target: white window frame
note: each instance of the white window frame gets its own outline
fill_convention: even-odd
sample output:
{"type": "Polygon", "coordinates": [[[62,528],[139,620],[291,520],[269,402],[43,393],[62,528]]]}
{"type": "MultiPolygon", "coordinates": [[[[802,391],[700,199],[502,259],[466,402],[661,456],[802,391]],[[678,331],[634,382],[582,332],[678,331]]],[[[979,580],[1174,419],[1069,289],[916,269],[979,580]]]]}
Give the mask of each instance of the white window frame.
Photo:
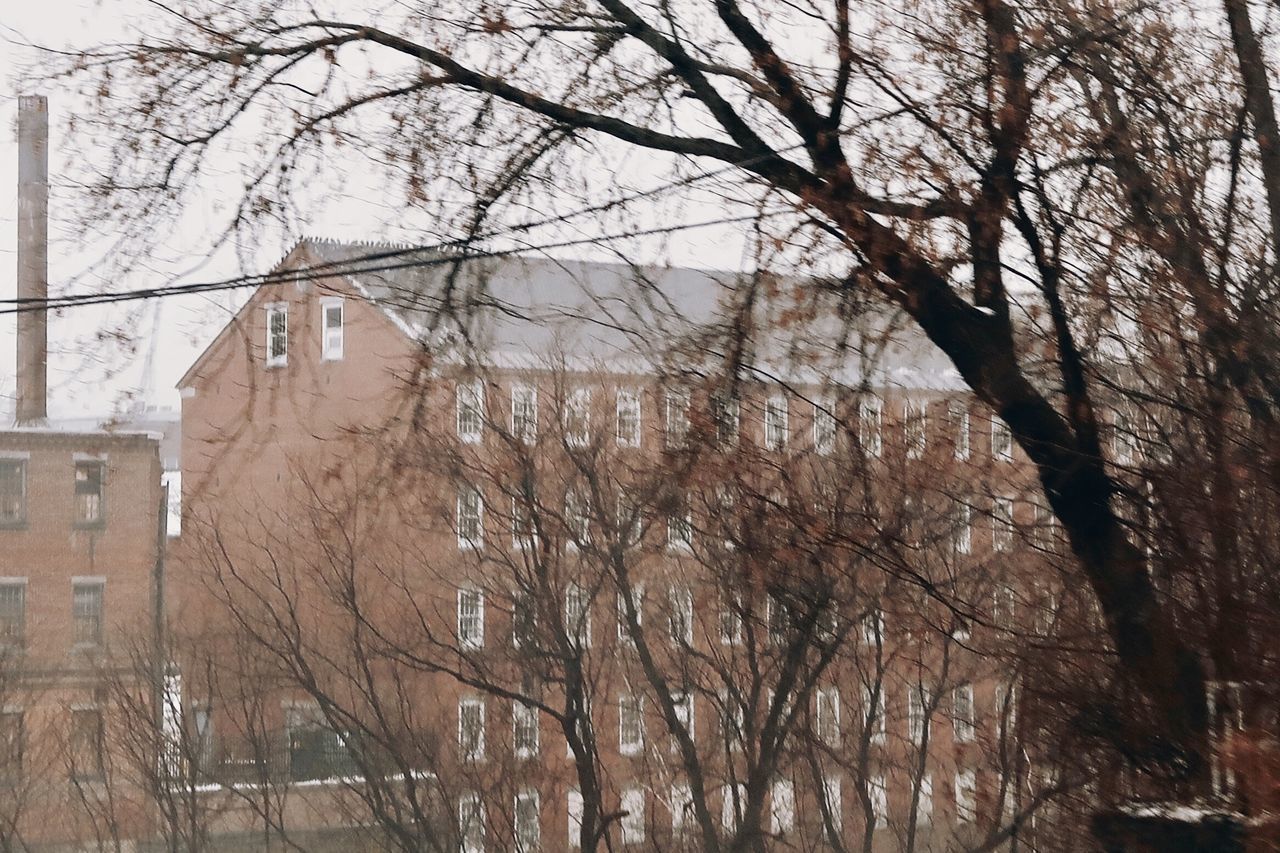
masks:
{"type": "Polygon", "coordinates": [[[770,797],[770,831],[774,836],[791,834],[794,830],[795,824],[795,798],[794,785],[791,780],[779,778],[774,780],[771,784],[770,797]]]}
{"type": "Polygon", "coordinates": [[[971,823],[976,821],[976,772],[972,769],[958,770],[955,776],[955,808],[957,821],[964,823],[971,823]]]}
{"type": "Polygon", "coordinates": [[[484,648],[485,640],[485,596],[484,591],[473,586],[464,586],[457,589],[457,640],[460,648],[472,650],[484,648]],[[474,609],[470,606],[474,602],[474,609]]]}
{"type": "Polygon", "coordinates": [[[929,690],[922,684],[917,683],[908,687],[908,738],[911,745],[918,747],[922,745],[928,727],[927,712],[927,704],[930,697],[929,690]]]}
{"type": "Polygon", "coordinates": [[[514,439],[530,445],[536,440],[538,424],[538,399],[536,386],[518,382],[512,386],[510,392],[511,420],[511,432],[514,439]]]}
{"type": "Polygon", "coordinates": [[[586,447],[590,441],[591,388],[576,388],[571,391],[565,402],[563,421],[565,443],[571,447],[586,447]]]}
{"type": "Polygon", "coordinates": [[[740,645],[743,640],[743,621],[742,614],[743,602],[740,594],[736,592],[728,595],[722,595],[720,601],[719,624],[720,644],[725,645],[740,645]]]}
{"type": "MultiPolygon", "coordinates": [[[[620,642],[629,646],[634,646],[635,642],[631,634],[626,620],[625,593],[620,590],[617,595],[617,637],[620,642]]],[[[643,620],[644,584],[633,584],[630,590],[630,594],[635,607],[637,626],[643,627],[643,620]]]]}
{"type": "Polygon", "coordinates": [[[723,449],[737,448],[740,440],[740,402],[737,396],[722,392],[711,394],[710,403],[713,425],[716,431],[716,442],[723,449]]]}
{"type": "Polygon", "coordinates": [[[887,826],[888,808],[887,783],[885,776],[880,773],[867,777],[867,790],[871,805],[875,829],[882,829],[887,826]]]}
{"type": "Polygon", "coordinates": [[[691,787],[688,783],[678,783],[671,784],[670,795],[670,806],[671,820],[673,833],[678,834],[683,832],[688,827],[693,811],[693,799],[691,787]]]}
{"type": "Polygon", "coordinates": [[[957,686],[953,692],[953,738],[958,743],[973,743],[976,738],[976,726],[973,684],[963,684],[957,686]]]}
{"type": "Polygon", "coordinates": [[[843,829],[843,813],[842,778],[838,775],[830,774],[824,776],[822,780],[822,795],[831,816],[831,825],[837,833],[841,833],[843,829]]]}
{"type": "Polygon", "coordinates": [[[677,390],[668,390],[665,395],[665,447],[676,449],[687,446],[690,425],[689,416],[690,397],[687,391],[677,390]]]}
{"type": "Polygon", "coordinates": [[[887,736],[886,692],[883,684],[881,684],[878,693],[878,700],[873,704],[872,700],[873,689],[867,685],[863,685],[863,725],[869,727],[868,739],[870,743],[878,745],[884,744],[887,736]],[[868,721],[868,715],[873,712],[875,716],[868,721]]]}
{"type": "Polygon", "coordinates": [[[863,451],[868,457],[879,458],[883,453],[883,402],[879,397],[865,396],[859,402],[859,440],[863,451]]]}
{"type": "Polygon", "coordinates": [[[466,763],[479,763],[485,761],[486,745],[486,736],[485,703],[483,698],[470,696],[459,698],[457,707],[458,721],[458,744],[460,760],[466,763]],[[473,711],[476,715],[477,724],[474,740],[467,730],[467,716],[473,711]]]}
{"type": "MultiPolygon", "coordinates": [[[[695,732],[696,726],[696,709],[694,695],[690,689],[682,692],[676,692],[672,694],[672,700],[675,716],[678,724],[683,727],[691,741],[696,740],[695,732]]],[[[672,752],[678,752],[678,741],[673,735],[672,740],[672,752]]]]}
{"type": "Polygon", "coordinates": [[[669,635],[673,642],[681,643],[687,646],[692,646],[694,639],[694,607],[693,594],[691,588],[685,585],[673,585],[668,590],[669,617],[668,621],[669,635]]]}
{"type": "Polygon", "coordinates": [[[322,360],[327,361],[335,361],[344,359],[345,339],[345,310],[344,301],[341,297],[331,296],[320,298],[319,303],[321,318],[321,338],[322,360]],[[329,326],[329,311],[334,308],[338,310],[338,324],[334,335],[335,329],[329,326]]]}
{"type": "Polygon", "coordinates": [[[465,550],[480,550],[484,543],[484,500],[480,490],[469,485],[465,485],[459,488],[457,499],[457,528],[458,548],[465,550]],[[463,532],[472,525],[474,519],[475,536],[463,532]],[[472,498],[475,502],[474,507],[469,504],[472,498]]]}
{"type": "Polygon", "coordinates": [[[461,853],[483,853],[484,849],[485,823],[485,809],[479,794],[475,792],[467,792],[458,797],[458,815],[461,853]],[[475,839],[469,831],[473,820],[478,822],[478,828],[475,833],[480,837],[475,839]]]}
{"type": "Polygon", "coordinates": [[[642,442],[642,411],[640,395],[637,391],[630,389],[619,389],[616,393],[616,404],[615,441],[619,447],[639,448],[642,442]]]}
{"type": "Polygon", "coordinates": [[[521,495],[512,495],[511,520],[512,544],[514,549],[525,550],[532,548],[538,542],[532,519],[532,513],[528,512],[525,497],[521,495]]]}
{"type": "Polygon", "coordinates": [[[861,619],[862,637],[864,644],[874,647],[878,642],[882,644],[886,642],[886,623],[883,609],[878,606],[861,619]]]}
{"type": "Polygon", "coordinates": [[[483,440],[484,422],[485,388],[482,380],[475,379],[467,381],[458,381],[455,386],[455,423],[457,436],[462,443],[477,444],[483,440]]]}
{"type": "Polygon", "coordinates": [[[907,459],[916,460],[923,458],[927,450],[928,440],[928,406],[925,401],[913,400],[907,400],[904,405],[903,433],[904,439],[904,451],[907,459]]]}
{"type": "Polygon", "coordinates": [[[746,794],[744,783],[734,783],[721,786],[722,804],[721,823],[724,830],[731,833],[736,831],[741,819],[740,810],[745,803],[746,794]]]}
{"type": "Polygon", "coordinates": [[[590,539],[591,513],[590,503],[587,497],[576,489],[571,489],[565,493],[564,509],[563,513],[566,531],[565,546],[571,550],[575,550],[588,544],[590,539]]]}
{"type": "Polygon", "coordinates": [[[517,759],[525,760],[536,757],[540,751],[540,716],[538,708],[513,699],[512,705],[513,727],[513,750],[517,759]],[[522,732],[531,736],[524,740],[531,740],[531,743],[522,743],[522,732]]]}
{"type": "Polygon", "coordinates": [[[634,693],[621,693],[618,700],[619,754],[626,756],[637,756],[644,750],[645,735],[643,695],[634,693]]]}
{"type": "Polygon", "coordinates": [[[730,691],[723,689],[718,692],[719,703],[717,708],[720,730],[717,734],[726,741],[727,749],[731,752],[742,752],[745,735],[745,708],[730,691]]]}
{"type": "Polygon", "coordinates": [[[990,420],[990,441],[992,458],[997,461],[1004,462],[1009,462],[1013,460],[1013,442],[1012,433],[1009,427],[997,414],[993,413],[990,420]]]}
{"type": "Polygon", "coordinates": [[[265,365],[271,368],[285,366],[288,362],[289,317],[288,302],[273,302],[265,305],[266,331],[265,337],[266,351],[265,365]],[[282,347],[280,352],[276,353],[273,346],[273,318],[277,315],[283,316],[283,330],[280,336],[282,347]]]}
{"type": "Polygon", "coordinates": [[[954,456],[956,460],[963,461],[970,459],[971,450],[970,412],[967,405],[958,401],[951,403],[951,419],[956,431],[954,449],[954,456]]]}
{"type": "Polygon", "coordinates": [[[816,737],[827,746],[835,748],[839,746],[842,740],[841,723],[841,711],[839,689],[834,686],[827,686],[816,691],[815,698],[814,731],[816,737]]]}
{"type": "Polygon", "coordinates": [[[789,406],[787,398],[782,395],[772,395],[767,398],[765,405],[763,422],[764,428],[764,445],[767,450],[777,452],[787,449],[789,434],[789,406]]]}
{"type": "Polygon", "coordinates": [[[957,498],[953,504],[952,515],[952,529],[951,534],[953,550],[956,554],[967,555],[972,552],[972,508],[967,501],[957,498]]]}
{"type": "Polygon", "coordinates": [[[585,805],[584,799],[579,789],[573,788],[568,791],[566,797],[566,809],[568,844],[571,849],[579,849],[581,845],[581,834],[584,817],[585,805]]]}
{"type": "Polygon", "coordinates": [[[572,639],[576,639],[583,648],[589,648],[591,644],[591,602],[587,589],[576,583],[570,582],[565,588],[564,615],[566,629],[572,639]]]}
{"type": "Polygon", "coordinates": [[[621,816],[619,822],[621,830],[622,843],[629,846],[643,844],[646,836],[645,825],[645,793],[643,789],[638,787],[627,787],[621,792],[620,801],[620,808],[621,816]]]}
{"type": "Polygon", "coordinates": [[[692,550],[693,534],[692,511],[685,505],[678,514],[669,515],[667,521],[667,545],[669,550],[683,552],[688,552],[692,550]]]}
{"type": "Polygon", "coordinates": [[[814,401],[813,421],[812,426],[814,451],[819,455],[829,455],[834,451],[838,429],[837,421],[833,411],[833,403],[828,399],[824,398],[814,401]]]}
{"type": "Polygon", "coordinates": [[[992,547],[994,551],[1002,552],[1012,549],[1015,531],[1014,512],[1014,499],[1007,496],[994,496],[992,506],[992,547]]]}
{"type": "Polygon", "coordinates": [[[525,789],[516,794],[514,800],[513,823],[515,850],[519,853],[534,853],[541,848],[541,829],[540,796],[536,789],[525,789]],[[533,822],[524,821],[523,816],[527,814],[526,807],[532,802],[533,822]]]}
{"type": "Polygon", "coordinates": [[[931,773],[925,773],[919,778],[916,817],[917,823],[932,823],[934,806],[933,799],[933,781],[931,773]]]}

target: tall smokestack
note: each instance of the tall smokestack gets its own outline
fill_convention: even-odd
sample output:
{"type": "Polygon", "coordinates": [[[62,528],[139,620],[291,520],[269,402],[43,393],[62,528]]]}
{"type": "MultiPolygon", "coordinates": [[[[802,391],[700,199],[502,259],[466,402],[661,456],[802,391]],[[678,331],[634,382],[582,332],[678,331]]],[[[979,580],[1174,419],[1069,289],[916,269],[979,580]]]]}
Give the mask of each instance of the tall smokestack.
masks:
{"type": "Polygon", "coordinates": [[[18,184],[18,235],[17,256],[18,270],[17,293],[22,310],[17,314],[16,419],[19,424],[43,421],[47,415],[47,312],[43,303],[48,295],[48,103],[45,96],[21,96],[19,100],[18,129],[19,155],[18,184]]]}

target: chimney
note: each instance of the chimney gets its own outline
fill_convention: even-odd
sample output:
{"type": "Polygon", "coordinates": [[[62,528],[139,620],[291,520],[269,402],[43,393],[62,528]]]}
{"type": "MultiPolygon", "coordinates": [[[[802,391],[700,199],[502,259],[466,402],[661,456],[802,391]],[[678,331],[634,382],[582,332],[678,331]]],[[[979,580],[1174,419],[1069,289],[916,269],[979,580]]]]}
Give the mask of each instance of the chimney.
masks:
{"type": "Polygon", "coordinates": [[[19,97],[18,130],[19,153],[18,194],[17,294],[20,310],[17,315],[16,420],[19,424],[43,423],[47,414],[47,310],[44,303],[48,296],[48,103],[46,97],[37,95],[19,97]]]}

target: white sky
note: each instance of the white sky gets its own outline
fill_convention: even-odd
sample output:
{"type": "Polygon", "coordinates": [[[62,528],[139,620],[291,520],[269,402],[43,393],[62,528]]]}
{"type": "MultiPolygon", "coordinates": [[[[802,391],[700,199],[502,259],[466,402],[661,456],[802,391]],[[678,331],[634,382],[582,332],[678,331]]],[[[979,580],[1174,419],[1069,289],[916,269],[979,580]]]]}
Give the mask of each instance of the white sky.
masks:
{"type": "MultiPolygon", "coordinates": [[[[124,36],[130,27],[143,26],[149,13],[141,0],[42,0],[38,3],[8,3],[0,22],[0,130],[0,298],[13,298],[16,288],[16,95],[36,93],[18,77],[20,68],[36,54],[25,43],[72,49],[124,36]]],[[[125,404],[127,395],[146,385],[143,369],[156,320],[156,305],[133,303],[131,310],[80,308],[50,319],[50,410],[53,415],[104,414],[125,404]],[[113,335],[121,328],[130,332],[123,340],[113,335]],[[112,340],[96,340],[106,333],[112,340]]],[[[174,384],[247,293],[168,299],[160,309],[161,333],[154,341],[151,404],[178,405],[174,384]]],[[[74,247],[67,214],[77,204],[74,191],[58,177],[67,168],[59,130],[76,103],[54,91],[44,91],[50,98],[51,127],[50,280],[52,293],[90,290],[94,255],[74,247]]],[[[737,268],[743,264],[744,236],[735,229],[684,233],[649,258],[704,267],[737,268]]],[[[313,235],[366,240],[389,239],[414,241],[413,232],[387,233],[381,216],[361,216],[359,202],[317,214],[308,224],[313,235]]],[[[8,410],[14,364],[14,315],[0,316],[0,411],[8,410]]],[[[156,259],[155,268],[172,270],[192,260],[196,239],[186,246],[179,233],[165,248],[168,258],[156,259]]],[[[191,276],[197,281],[239,272],[232,264],[216,260],[191,276]]],[[[139,271],[135,280],[115,283],[117,287],[137,288],[169,283],[163,274],[139,271]]],[[[654,183],[634,174],[644,171],[644,152],[631,152],[627,159],[628,176],[635,187],[654,183]]],[[[386,198],[377,188],[347,185],[348,192],[372,199],[386,198]]],[[[713,218],[706,208],[690,213],[690,220],[713,218]]],[[[582,237],[582,230],[554,235],[568,239],[582,237]]],[[[193,222],[199,227],[200,213],[194,210],[193,222]]],[[[279,256],[274,246],[263,255],[279,256]]]]}

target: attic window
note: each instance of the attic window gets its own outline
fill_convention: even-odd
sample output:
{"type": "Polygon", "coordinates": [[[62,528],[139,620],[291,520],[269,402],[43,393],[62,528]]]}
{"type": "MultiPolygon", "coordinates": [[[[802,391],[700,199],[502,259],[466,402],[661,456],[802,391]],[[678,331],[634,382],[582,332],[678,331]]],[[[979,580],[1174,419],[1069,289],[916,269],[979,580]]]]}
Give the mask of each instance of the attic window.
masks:
{"type": "Polygon", "coordinates": [[[266,306],[266,338],[267,354],[266,363],[267,367],[284,366],[287,362],[288,338],[288,322],[287,305],[283,303],[274,303],[266,306]]]}
{"type": "Polygon", "coordinates": [[[322,324],[322,359],[327,360],[341,360],[344,355],[344,311],[342,298],[331,297],[321,300],[322,324]]]}

